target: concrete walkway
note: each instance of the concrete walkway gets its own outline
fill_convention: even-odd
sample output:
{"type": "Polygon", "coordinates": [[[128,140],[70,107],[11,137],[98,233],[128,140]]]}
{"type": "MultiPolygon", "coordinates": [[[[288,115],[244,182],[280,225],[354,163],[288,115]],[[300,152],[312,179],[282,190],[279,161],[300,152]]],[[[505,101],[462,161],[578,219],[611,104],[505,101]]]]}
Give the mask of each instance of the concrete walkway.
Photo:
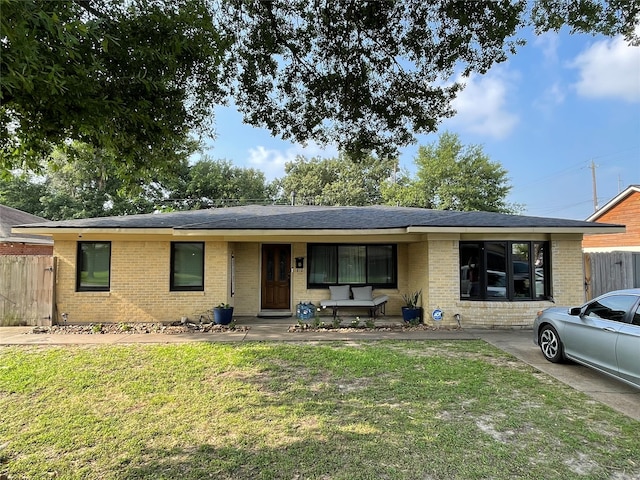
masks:
{"type": "Polygon", "coordinates": [[[531,330],[521,329],[513,330],[509,329],[499,330],[475,329],[407,331],[364,331],[289,332],[288,327],[296,323],[295,319],[271,319],[239,318],[236,325],[249,327],[246,331],[202,333],[166,334],[67,334],[30,334],[33,327],[0,327],[0,345],[84,345],[99,344],[104,345],[144,343],[151,344],[167,344],[193,342],[261,342],[265,341],[286,342],[360,341],[385,339],[396,340],[467,340],[480,339],[510,354],[524,362],[623,414],[640,422],[640,390],[576,364],[553,364],[545,360],[538,348],[533,343],[531,330]]]}

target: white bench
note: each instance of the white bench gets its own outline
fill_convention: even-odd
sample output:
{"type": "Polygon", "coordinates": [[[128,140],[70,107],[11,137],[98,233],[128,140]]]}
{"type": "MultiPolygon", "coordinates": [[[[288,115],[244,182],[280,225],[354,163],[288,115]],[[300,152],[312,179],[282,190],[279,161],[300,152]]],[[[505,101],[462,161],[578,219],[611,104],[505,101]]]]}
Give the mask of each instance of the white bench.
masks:
{"type": "Polygon", "coordinates": [[[371,286],[357,287],[351,287],[347,285],[340,286],[330,286],[331,299],[321,300],[320,304],[322,308],[332,308],[333,317],[336,318],[339,309],[344,309],[367,308],[371,317],[375,318],[379,314],[385,314],[385,306],[389,298],[387,295],[380,295],[373,298],[371,286]]]}

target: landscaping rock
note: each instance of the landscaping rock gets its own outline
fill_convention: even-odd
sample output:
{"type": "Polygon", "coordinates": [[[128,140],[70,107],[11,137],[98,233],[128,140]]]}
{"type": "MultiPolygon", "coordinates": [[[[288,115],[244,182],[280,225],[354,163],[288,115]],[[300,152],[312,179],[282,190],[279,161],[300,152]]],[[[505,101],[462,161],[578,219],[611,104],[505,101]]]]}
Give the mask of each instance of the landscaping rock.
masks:
{"type": "Polygon", "coordinates": [[[79,325],[36,326],[28,333],[37,334],[124,334],[168,334],[222,332],[233,331],[246,331],[250,328],[246,326],[236,326],[232,324],[224,326],[211,323],[198,323],[177,321],[170,324],[156,323],[95,323],[79,325]]]}

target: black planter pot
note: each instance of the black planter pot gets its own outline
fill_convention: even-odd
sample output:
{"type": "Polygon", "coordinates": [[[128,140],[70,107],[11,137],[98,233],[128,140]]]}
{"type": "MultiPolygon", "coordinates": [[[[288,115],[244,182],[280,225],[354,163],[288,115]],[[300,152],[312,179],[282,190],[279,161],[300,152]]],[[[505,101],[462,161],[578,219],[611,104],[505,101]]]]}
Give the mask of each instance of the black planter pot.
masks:
{"type": "Polygon", "coordinates": [[[422,307],[411,307],[404,306],[402,309],[402,314],[404,322],[410,322],[416,319],[421,323],[423,322],[423,311],[422,307]]]}
{"type": "Polygon", "coordinates": [[[227,325],[232,322],[233,316],[233,307],[225,308],[216,307],[213,309],[214,317],[214,323],[222,325],[227,325]]]}

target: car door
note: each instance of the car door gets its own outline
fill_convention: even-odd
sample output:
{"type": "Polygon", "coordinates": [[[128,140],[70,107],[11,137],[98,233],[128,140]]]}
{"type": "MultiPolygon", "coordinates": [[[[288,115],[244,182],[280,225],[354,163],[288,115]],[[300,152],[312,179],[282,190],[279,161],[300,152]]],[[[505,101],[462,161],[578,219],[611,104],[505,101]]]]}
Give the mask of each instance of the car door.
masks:
{"type": "Polygon", "coordinates": [[[613,374],[617,374],[617,362],[615,350],[616,346],[618,327],[614,322],[609,321],[589,315],[581,315],[566,323],[563,335],[564,352],[566,356],[577,361],[613,374]]]}
{"type": "Polygon", "coordinates": [[[565,346],[565,354],[574,359],[606,372],[614,375],[618,375],[618,363],[616,355],[616,346],[618,339],[618,333],[625,324],[626,316],[638,298],[632,295],[621,295],[604,296],[591,302],[584,307],[580,316],[575,318],[572,322],[567,323],[563,337],[563,342],[565,346]]]}
{"type": "Polygon", "coordinates": [[[640,387],[640,305],[638,305],[630,319],[631,323],[626,324],[622,326],[618,333],[618,338],[616,346],[616,352],[619,374],[622,378],[640,387]]]}

